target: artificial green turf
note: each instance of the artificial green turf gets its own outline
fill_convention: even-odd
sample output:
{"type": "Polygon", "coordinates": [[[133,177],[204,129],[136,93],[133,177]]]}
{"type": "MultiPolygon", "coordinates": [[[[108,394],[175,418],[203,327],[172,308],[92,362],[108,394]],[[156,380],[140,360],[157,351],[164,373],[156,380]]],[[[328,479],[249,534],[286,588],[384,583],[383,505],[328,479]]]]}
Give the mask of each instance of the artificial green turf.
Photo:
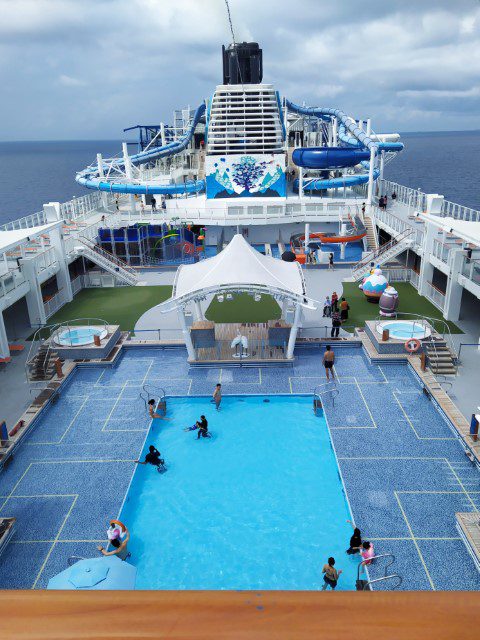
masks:
{"type": "Polygon", "coordinates": [[[219,323],[261,323],[270,320],[281,318],[281,310],[277,302],[270,296],[262,295],[260,302],[256,302],[251,295],[245,294],[234,295],[233,300],[220,302],[214,297],[205,314],[207,319],[219,323]]]}
{"type": "MultiPolygon", "coordinates": [[[[369,303],[363,293],[358,287],[358,283],[348,283],[343,282],[343,294],[350,306],[349,317],[345,324],[357,327],[363,327],[366,320],[373,320],[377,318],[379,314],[379,309],[378,304],[369,303]]],[[[410,313],[437,319],[442,319],[442,314],[437,308],[424,297],[419,295],[413,286],[409,283],[392,283],[399,295],[398,312],[410,313]]],[[[448,322],[451,333],[463,333],[453,322],[448,322]]],[[[443,323],[437,322],[435,328],[440,333],[444,333],[443,323]]],[[[345,328],[346,330],[353,331],[353,329],[345,328]]]]}
{"type": "Polygon", "coordinates": [[[122,330],[133,330],[137,320],[149,309],[159,304],[169,298],[172,292],[172,286],[141,286],[129,287],[96,288],[83,289],[75,296],[74,300],[63,307],[48,320],[49,325],[79,318],[97,318],[105,321],[110,324],[119,324],[122,330]]]}

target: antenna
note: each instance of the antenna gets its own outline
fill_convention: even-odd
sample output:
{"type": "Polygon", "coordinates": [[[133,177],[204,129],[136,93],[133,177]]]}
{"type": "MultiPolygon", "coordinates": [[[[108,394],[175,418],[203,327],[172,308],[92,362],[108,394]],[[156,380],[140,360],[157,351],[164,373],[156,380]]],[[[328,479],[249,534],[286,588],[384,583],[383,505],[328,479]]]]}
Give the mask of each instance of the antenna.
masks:
{"type": "Polygon", "coordinates": [[[232,40],[234,47],[234,53],[237,63],[238,70],[240,78],[240,84],[244,85],[243,84],[243,80],[240,66],[238,58],[238,54],[235,37],[231,16],[231,14],[228,0],[224,0],[226,7],[227,12],[227,16],[232,36],[232,40]]]}

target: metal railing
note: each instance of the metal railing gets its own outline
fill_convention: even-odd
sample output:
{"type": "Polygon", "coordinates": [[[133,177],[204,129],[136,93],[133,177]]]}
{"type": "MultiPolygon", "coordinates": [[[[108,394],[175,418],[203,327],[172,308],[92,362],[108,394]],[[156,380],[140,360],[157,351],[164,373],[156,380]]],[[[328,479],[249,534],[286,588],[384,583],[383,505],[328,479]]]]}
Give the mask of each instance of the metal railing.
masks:
{"type": "Polygon", "coordinates": [[[143,385],[142,390],[138,396],[144,401],[146,412],[148,409],[148,404],[149,400],[158,398],[157,404],[166,402],[166,393],[164,388],[148,383],[143,385]]]}
{"type": "Polygon", "coordinates": [[[443,312],[445,305],[445,300],[446,294],[443,292],[430,282],[426,283],[425,295],[439,310],[443,312]]]}
{"type": "Polygon", "coordinates": [[[382,554],[376,555],[360,563],[357,570],[357,589],[361,584],[361,590],[369,590],[369,588],[372,584],[391,579],[396,578],[399,582],[392,588],[395,589],[402,584],[402,577],[397,574],[389,574],[388,569],[396,562],[396,556],[391,553],[382,554]],[[360,576],[362,571],[366,566],[370,566],[374,562],[383,558],[390,558],[391,560],[385,564],[384,571],[384,575],[379,578],[365,580],[361,581],[360,576]]]}
{"type": "Polygon", "coordinates": [[[46,215],[44,211],[34,213],[18,219],[12,221],[0,226],[0,231],[9,231],[16,230],[25,229],[46,224],[46,215]]]}
{"type": "Polygon", "coordinates": [[[339,394],[339,390],[336,385],[336,381],[332,379],[332,381],[324,383],[315,387],[313,391],[314,407],[315,415],[317,415],[317,409],[319,408],[314,400],[319,399],[321,404],[324,396],[331,400],[333,408],[335,405],[335,399],[339,394]]]}
{"type": "MultiPolygon", "coordinates": [[[[104,210],[102,195],[100,192],[91,192],[79,197],[75,197],[68,201],[60,204],[60,209],[61,217],[66,221],[76,220],[87,215],[93,211],[100,210],[104,210]]],[[[103,197],[109,203],[113,203],[114,199],[113,195],[106,193],[103,197]]]]}
{"type": "Polygon", "coordinates": [[[12,291],[26,282],[26,280],[20,268],[15,269],[10,269],[7,273],[0,275],[0,296],[5,296],[12,291]]]}
{"type": "Polygon", "coordinates": [[[386,243],[382,245],[377,249],[369,253],[358,262],[355,265],[352,270],[352,273],[355,278],[359,273],[363,273],[368,267],[370,263],[375,262],[391,253],[393,258],[395,252],[392,251],[395,247],[400,253],[403,249],[404,240],[410,240],[414,232],[413,228],[406,228],[406,229],[386,243]]]}
{"type": "Polygon", "coordinates": [[[58,310],[65,305],[66,301],[63,290],[59,290],[59,291],[46,301],[43,303],[45,312],[46,319],[52,316],[58,310]]]}

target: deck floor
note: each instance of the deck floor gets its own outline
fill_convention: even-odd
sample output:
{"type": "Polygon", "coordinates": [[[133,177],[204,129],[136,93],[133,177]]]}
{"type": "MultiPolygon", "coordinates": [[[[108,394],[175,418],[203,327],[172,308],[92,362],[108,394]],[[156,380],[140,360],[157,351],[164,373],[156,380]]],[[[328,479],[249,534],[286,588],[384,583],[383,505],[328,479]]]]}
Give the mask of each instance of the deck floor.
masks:
{"type": "MultiPolygon", "coordinates": [[[[150,424],[139,394],[146,381],[164,388],[168,395],[211,395],[216,382],[221,382],[226,403],[230,394],[312,393],[315,386],[326,382],[321,362],[322,349],[314,345],[297,346],[294,368],[268,367],[190,369],[184,348],[135,348],[127,350],[114,368],[101,367],[76,370],[57,401],[42,415],[2,475],[0,517],[16,516],[16,534],[0,559],[0,588],[45,588],[49,578],[64,568],[70,555],[95,556],[97,543],[104,542],[108,518],[117,516],[150,424]]],[[[371,364],[361,347],[335,345],[338,396],[324,396],[325,411],[353,515],[365,538],[374,541],[376,553],[392,553],[397,557],[393,569],[403,576],[402,589],[480,590],[480,576],[457,530],[455,514],[476,511],[480,508],[480,473],[466,457],[454,433],[404,363],[371,364]]],[[[383,565],[371,566],[371,577],[383,575],[383,565]]],[[[346,556],[337,560],[338,567],[351,560],[346,556]]],[[[205,400],[207,414],[212,411],[208,396],[205,400]]],[[[319,569],[325,559],[318,557],[319,569]]]]}

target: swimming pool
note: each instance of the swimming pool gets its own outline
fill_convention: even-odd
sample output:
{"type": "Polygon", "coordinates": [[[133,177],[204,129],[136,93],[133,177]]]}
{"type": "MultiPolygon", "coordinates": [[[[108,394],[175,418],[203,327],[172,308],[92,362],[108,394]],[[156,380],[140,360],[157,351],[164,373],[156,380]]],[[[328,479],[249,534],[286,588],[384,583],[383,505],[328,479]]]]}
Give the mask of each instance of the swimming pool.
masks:
{"type": "Polygon", "coordinates": [[[214,410],[209,398],[188,398],[168,399],[168,411],[171,421],[154,424],[146,440],[145,449],[153,443],[165,458],[168,471],[161,476],[152,466],[137,467],[120,518],[129,527],[132,537],[129,548],[138,571],[137,589],[319,589],[323,585],[321,568],[331,554],[337,559],[337,567],[344,570],[337,589],[354,589],[357,561],[345,555],[352,529],[346,522],[350,515],[325,419],[313,415],[311,397],[232,396],[224,398],[220,413],[214,410]],[[206,414],[213,439],[197,441],[196,432],[184,432],[181,428],[191,425],[202,414],[206,414]]]}
{"type": "Polygon", "coordinates": [[[94,336],[99,336],[102,340],[108,333],[106,329],[99,327],[80,326],[78,327],[65,329],[65,328],[60,329],[54,338],[55,343],[62,346],[81,346],[91,344],[94,342],[94,336]]]}
{"type": "Polygon", "coordinates": [[[406,321],[394,320],[379,323],[376,328],[378,333],[382,334],[385,329],[388,329],[390,337],[401,340],[410,338],[423,339],[430,336],[431,332],[430,328],[425,325],[415,321],[406,321]]]}

